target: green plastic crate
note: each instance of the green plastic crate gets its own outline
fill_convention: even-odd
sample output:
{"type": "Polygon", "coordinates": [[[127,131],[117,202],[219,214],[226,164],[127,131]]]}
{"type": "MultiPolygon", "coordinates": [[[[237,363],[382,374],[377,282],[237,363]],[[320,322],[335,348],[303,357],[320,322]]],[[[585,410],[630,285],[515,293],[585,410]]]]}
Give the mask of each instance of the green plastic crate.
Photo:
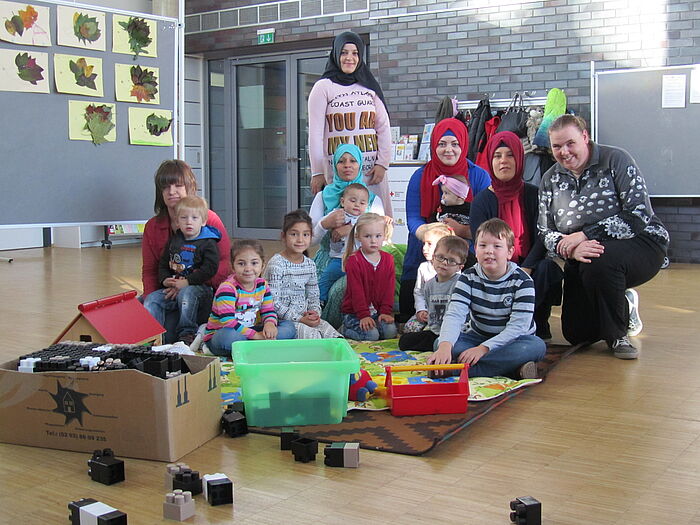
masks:
{"type": "Polygon", "coordinates": [[[339,423],[346,416],[350,374],[359,372],[360,366],[358,356],[344,339],[330,339],[300,340],[278,340],[270,341],[258,340],[237,342],[232,345],[232,354],[236,373],[240,378],[246,417],[249,425],[262,427],[277,426],[290,426],[339,423]]]}

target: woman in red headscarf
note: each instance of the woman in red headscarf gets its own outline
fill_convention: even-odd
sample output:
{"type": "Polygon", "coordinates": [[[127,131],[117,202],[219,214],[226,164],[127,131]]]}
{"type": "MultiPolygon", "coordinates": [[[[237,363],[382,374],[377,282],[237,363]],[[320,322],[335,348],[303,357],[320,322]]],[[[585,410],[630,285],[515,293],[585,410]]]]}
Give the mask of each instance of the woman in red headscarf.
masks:
{"type": "MultiPolygon", "coordinates": [[[[422,251],[422,243],[416,236],[417,229],[424,224],[436,221],[436,215],[441,203],[441,193],[439,185],[433,183],[441,174],[448,177],[459,176],[464,177],[469,187],[465,203],[471,203],[476,195],[490,185],[490,178],[485,171],[467,159],[468,145],[468,133],[463,123],[455,118],[442,119],[436,124],[431,135],[431,160],[413,174],[408,185],[406,195],[406,218],[409,231],[407,251],[404,260],[400,292],[400,310],[402,319],[406,320],[415,312],[413,292],[417,276],[418,266],[425,261],[422,251]]],[[[458,236],[470,241],[472,230],[469,225],[461,224],[449,217],[442,220],[451,227],[458,236]]]]}
{"type": "Polygon", "coordinates": [[[551,259],[547,258],[546,250],[537,232],[538,211],[538,188],[523,181],[524,153],[521,141],[514,133],[506,131],[495,134],[488,142],[485,149],[491,181],[491,186],[474,199],[471,209],[471,228],[475,231],[483,221],[497,217],[505,221],[513,230],[515,239],[513,261],[522,267],[534,279],[536,301],[534,318],[536,325],[536,335],[544,339],[551,339],[551,334],[548,321],[552,306],[561,303],[561,285],[563,273],[559,266],[551,259]]]}

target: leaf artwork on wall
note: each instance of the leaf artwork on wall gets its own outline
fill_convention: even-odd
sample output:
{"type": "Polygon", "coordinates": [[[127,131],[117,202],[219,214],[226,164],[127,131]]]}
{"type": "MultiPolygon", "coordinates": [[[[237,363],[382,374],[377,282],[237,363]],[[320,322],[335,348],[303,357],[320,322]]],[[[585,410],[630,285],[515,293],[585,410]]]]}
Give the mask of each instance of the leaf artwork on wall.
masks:
{"type": "Polygon", "coordinates": [[[51,14],[49,6],[36,5],[0,0],[0,40],[22,45],[41,46],[51,46],[51,36],[49,31],[51,14]]]}
{"type": "Polygon", "coordinates": [[[22,36],[25,30],[32,28],[38,18],[38,13],[31,5],[27,5],[24,10],[20,10],[10,18],[5,20],[5,28],[12,36],[17,35],[22,36]]]}
{"type": "Polygon", "coordinates": [[[128,22],[119,22],[120,26],[125,29],[129,37],[129,44],[132,51],[135,54],[134,59],[152,42],[150,35],[150,28],[145,19],[136,17],[130,17],[128,22]]]}
{"type": "Polygon", "coordinates": [[[17,75],[18,73],[19,78],[32,84],[37,86],[37,82],[44,79],[42,73],[44,69],[36,63],[36,59],[28,55],[30,54],[26,53],[18,53],[15,58],[15,63],[18,69],[17,75]]]}
{"type": "Polygon", "coordinates": [[[94,144],[98,145],[107,141],[106,136],[115,126],[113,120],[112,109],[106,105],[95,105],[91,104],[86,107],[84,117],[86,122],[85,127],[90,133],[94,144]]]}
{"type": "Polygon", "coordinates": [[[101,31],[99,28],[99,24],[96,18],[80,12],[75,12],[73,19],[73,30],[76,37],[85,43],[97,41],[101,35],[101,31]]]}
{"type": "Polygon", "coordinates": [[[162,116],[157,115],[153,113],[146,118],[146,126],[149,133],[154,136],[159,136],[168,131],[171,125],[172,120],[162,116]]]}
{"type": "Polygon", "coordinates": [[[139,65],[131,67],[130,72],[133,86],[130,92],[132,96],[136,97],[139,102],[153,100],[158,92],[157,86],[158,84],[156,76],[150,69],[142,68],[139,65]]]}
{"type": "Polygon", "coordinates": [[[95,81],[97,74],[93,73],[94,65],[88,65],[85,58],[79,58],[77,61],[69,60],[70,71],[74,74],[77,85],[87,87],[96,90],[97,88],[95,81]]]}

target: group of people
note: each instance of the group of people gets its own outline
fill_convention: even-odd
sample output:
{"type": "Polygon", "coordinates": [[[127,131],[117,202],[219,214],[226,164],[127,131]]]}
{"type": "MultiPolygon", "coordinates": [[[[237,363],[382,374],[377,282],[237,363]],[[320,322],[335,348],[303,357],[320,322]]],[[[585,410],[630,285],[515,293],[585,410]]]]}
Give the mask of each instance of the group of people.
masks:
{"type": "MultiPolygon", "coordinates": [[[[552,306],[562,304],[562,327],[565,338],[573,344],[607,341],[615,356],[625,359],[637,358],[638,352],[628,337],[630,314],[635,314],[636,292],[630,289],[651,279],[660,269],[670,237],[653,212],[643,178],[631,156],[621,149],[592,143],[582,118],[563,114],[548,128],[555,165],[545,173],[539,188],[523,183],[524,153],[520,139],[511,132],[495,133],[486,144],[488,172],[467,160],[468,132],[462,121],[450,117],[437,123],[430,139],[431,160],[412,175],[405,195],[409,238],[400,278],[398,310],[405,327],[399,341],[400,348],[432,351],[429,363],[463,362],[470,365],[470,375],[518,375],[531,378],[551,336],[549,321],[552,306]]],[[[231,344],[237,340],[346,337],[361,340],[393,339],[398,333],[395,317],[396,272],[394,258],[382,248],[391,233],[392,213],[386,176],[390,157],[389,117],[381,89],[364,61],[364,44],[359,36],[348,31],[336,37],[322,78],[314,85],[309,98],[309,149],[314,197],[309,213],[299,209],[285,215],[281,237],[284,249],[266,262],[260,242],[251,240],[231,241],[220,219],[196,193],[196,183],[190,168],[181,161],[165,161],[156,174],[155,216],[146,225],[143,242],[144,306],[165,326],[170,339],[193,340],[199,323],[206,322],[205,340],[213,354],[230,356],[231,344]],[[342,325],[336,329],[320,317],[332,286],[344,275],[346,280],[341,307],[342,325]],[[320,272],[306,250],[317,243],[320,272]]]]}

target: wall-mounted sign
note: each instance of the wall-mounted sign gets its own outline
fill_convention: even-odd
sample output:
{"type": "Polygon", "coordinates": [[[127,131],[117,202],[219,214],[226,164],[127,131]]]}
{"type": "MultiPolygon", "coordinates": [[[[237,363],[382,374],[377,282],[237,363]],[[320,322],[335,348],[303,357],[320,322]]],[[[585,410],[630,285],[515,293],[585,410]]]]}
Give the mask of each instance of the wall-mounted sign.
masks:
{"type": "Polygon", "coordinates": [[[274,43],[275,28],[270,28],[268,29],[261,29],[257,30],[257,36],[258,40],[257,41],[258,45],[274,43]]]}

